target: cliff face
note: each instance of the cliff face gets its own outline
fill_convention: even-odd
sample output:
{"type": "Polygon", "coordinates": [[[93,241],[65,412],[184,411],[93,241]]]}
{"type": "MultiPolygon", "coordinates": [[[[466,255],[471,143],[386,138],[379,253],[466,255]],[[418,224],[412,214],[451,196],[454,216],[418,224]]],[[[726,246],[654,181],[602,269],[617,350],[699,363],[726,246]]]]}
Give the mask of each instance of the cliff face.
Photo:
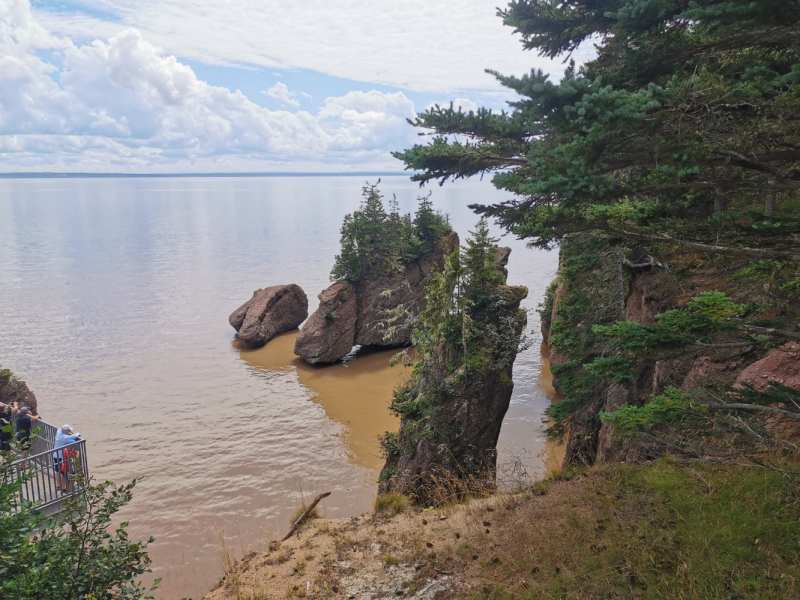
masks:
{"type": "MultiPolygon", "coordinates": [[[[402,399],[399,410],[404,411],[399,433],[385,437],[384,448],[387,458],[381,477],[380,493],[397,492],[411,495],[424,504],[444,501],[443,493],[458,493],[492,485],[496,467],[496,447],[502,423],[508,408],[513,388],[512,372],[520,335],[525,322],[525,312],[518,307],[527,294],[527,288],[501,285],[493,299],[492,310],[483,315],[484,321],[479,324],[483,334],[471,341],[482,348],[480,357],[467,359],[459,366],[444,348],[437,350],[431,360],[423,360],[406,386],[395,392],[395,403],[402,399]]],[[[498,254],[504,269],[510,251],[504,248],[498,254]]]]}
{"type": "Polygon", "coordinates": [[[412,315],[418,315],[425,307],[425,288],[434,266],[441,270],[445,257],[458,247],[459,241],[458,235],[451,231],[444,236],[431,253],[418,260],[407,263],[402,271],[375,278],[367,277],[355,283],[344,281],[336,282],[319,295],[320,305],[303,327],[297,339],[294,353],[310,363],[330,363],[339,360],[348,354],[354,345],[386,347],[400,347],[410,344],[412,327],[407,319],[399,318],[397,326],[390,329],[384,327],[390,311],[401,309],[412,315]]]}
{"type": "MultiPolygon", "coordinates": [[[[633,369],[633,380],[629,383],[612,379],[598,380],[589,376],[583,366],[594,356],[614,356],[615,350],[593,332],[591,327],[621,321],[631,321],[647,326],[656,325],[658,315],[669,310],[684,307],[693,298],[708,290],[725,291],[736,303],[764,302],[753,289],[737,286],[731,278],[732,268],[712,268],[700,257],[687,252],[665,251],[657,258],[672,267],[631,268],[620,262],[618,254],[602,240],[576,237],[562,245],[559,275],[549,290],[543,313],[542,331],[551,351],[551,364],[557,389],[569,399],[564,409],[571,411],[564,430],[567,446],[564,466],[632,461],[654,458],[636,439],[625,439],[612,435],[613,423],[600,421],[600,412],[612,413],[626,404],[641,406],[670,386],[687,391],[700,387],[734,386],[743,382],[753,383],[771,381],[796,383],[800,375],[800,362],[791,358],[796,353],[791,343],[775,349],[758,345],[729,348],[698,348],[677,356],[639,362],[633,369]]],[[[775,317],[781,309],[768,306],[765,317],[775,317]]]]}

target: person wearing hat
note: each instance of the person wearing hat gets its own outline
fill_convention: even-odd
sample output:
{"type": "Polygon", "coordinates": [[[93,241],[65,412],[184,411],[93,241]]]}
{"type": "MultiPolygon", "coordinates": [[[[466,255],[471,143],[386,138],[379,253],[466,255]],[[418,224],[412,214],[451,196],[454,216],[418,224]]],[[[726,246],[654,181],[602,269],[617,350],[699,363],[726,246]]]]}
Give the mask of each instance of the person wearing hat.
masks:
{"type": "Polygon", "coordinates": [[[18,415],[16,420],[17,440],[21,450],[23,458],[28,457],[31,444],[31,435],[32,423],[41,418],[38,414],[34,415],[29,407],[25,406],[19,408],[16,402],[14,406],[18,408],[18,415]]]}
{"type": "Polygon", "coordinates": [[[65,424],[59,430],[56,435],[54,445],[53,459],[56,484],[62,493],[68,493],[72,491],[72,483],[69,476],[71,471],[70,466],[70,458],[76,458],[76,453],[74,448],[67,448],[68,445],[80,440],[80,434],[75,432],[69,424],[65,424]]]}
{"type": "Polygon", "coordinates": [[[8,452],[12,449],[10,443],[13,436],[12,432],[13,428],[12,421],[13,415],[17,412],[16,408],[1,402],[0,403],[0,451],[8,452]]]}

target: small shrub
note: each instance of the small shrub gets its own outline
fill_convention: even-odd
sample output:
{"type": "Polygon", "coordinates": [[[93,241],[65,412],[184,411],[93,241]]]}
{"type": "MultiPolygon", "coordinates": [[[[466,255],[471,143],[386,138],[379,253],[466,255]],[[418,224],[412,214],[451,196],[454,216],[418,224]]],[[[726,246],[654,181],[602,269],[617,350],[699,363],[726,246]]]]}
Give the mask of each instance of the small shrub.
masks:
{"type": "Polygon", "coordinates": [[[389,554],[382,556],[382,560],[385,566],[394,566],[398,565],[398,561],[396,557],[393,555],[389,554]]]}
{"type": "Polygon", "coordinates": [[[395,514],[399,514],[406,510],[410,503],[408,497],[398,493],[390,493],[377,497],[374,507],[376,514],[385,511],[390,511],[395,514]]]}
{"type": "Polygon", "coordinates": [[[338,318],[338,314],[332,304],[329,303],[326,307],[322,314],[322,318],[328,323],[332,323],[338,318]]]}

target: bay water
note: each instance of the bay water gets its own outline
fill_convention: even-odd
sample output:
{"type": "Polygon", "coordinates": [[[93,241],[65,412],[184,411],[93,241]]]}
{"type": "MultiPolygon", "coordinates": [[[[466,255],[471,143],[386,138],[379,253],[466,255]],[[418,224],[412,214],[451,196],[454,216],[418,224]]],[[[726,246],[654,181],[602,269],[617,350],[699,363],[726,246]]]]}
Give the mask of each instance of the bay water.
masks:
{"type": "MultiPolygon", "coordinates": [[[[323,508],[325,518],[354,516],[371,509],[380,465],[377,435],[398,425],[387,409],[393,387],[408,374],[400,367],[388,367],[393,351],[367,353],[348,364],[311,368],[292,354],[295,332],[283,335],[260,350],[239,349],[226,318],[259,288],[295,282],[307,292],[311,312],[318,306],[317,294],[328,286],[343,216],[358,208],[366,176],[297,176],[289,177],[233,177],[0,179],[0,364],[22,378],[36,394],[43,419],[58,426],[69,422],[88,442],[88,466],[94,478],[122,483],[140,477],[133,501],[123,512],[134,538],[152,537],[153,577],[164,578],[159,598],[199,597],[222,576],[219,554],[223,540],[236,556],[259,549],[287,529],[292,511],[317,492],[332,491],[323,508]]],[[[528,332],[536,342],[515,360],[513,398],[501,432],[498,461],[511,479],[538,476],[545,470],[543,412],[554,398],[535,310],[557,269],[557,253],[527,249],[523,242],[506,235],[499,243],[510,246],[509,284],[527,286],[528,332]]],[[[448,214],[463,243],[478,219],[467,205],[508,199],[487,181],[469,180],[432,187],[434,207],[448,214]]],[[[403,212],[414,212],[420,189],[405,176],[383,177],[379,187],[387,200],[395,194],[403,212]]]]}

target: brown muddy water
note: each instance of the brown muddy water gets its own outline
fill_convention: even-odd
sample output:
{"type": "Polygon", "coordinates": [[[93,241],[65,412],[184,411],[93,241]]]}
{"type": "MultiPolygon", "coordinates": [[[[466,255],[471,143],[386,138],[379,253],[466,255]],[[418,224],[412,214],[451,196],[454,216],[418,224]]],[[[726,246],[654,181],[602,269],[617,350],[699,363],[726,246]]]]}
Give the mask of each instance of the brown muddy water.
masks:
{"type": "MultiPolygon", "coordinates": [[[[287,528],[289,516],[304,496],[331,490],[323,510],[329,518],[352,516],[368,510],[374,500],[380,461],[376,436],[398,423],[387,411],[392,389],[404,375],[402,367],[389,368],[391,352],[367,353],[346,364],[311,368],[292,354],[295,332],[284,335],[258,351],[238,349],[226,317],[259,287],[295,282],[306,291],[313,311],[338,249],[339,229],[344,215],[358,207],[363,177],[230,178],[0,179],[0,364],[21,376],[37,394],[42,417],[54,424],[71,423],[88,441],[88,465],[94,477],[122,482],[141,477],[133,503],[124,511],[132,536],[157,538],[150,548],[154,575],[164,579],[159,598],[199,597],[220,578],[219,534],[237,555],[263,546],[287,528]]],[[[543,412],[553,397],[546,359],[538,343],[518,357],[514,369],[515,389],[499,440],[499,461],[509,479],[545,473],[543,412]]],[[[524,243],[507,237],[500,242],[512,247],[509,283],[528,286],[529,333],[540,342],[537,306],[557,267],[557,253],[526,249],[524,243]]],[[[466,205],[506,200],[488,182],[468,181],[433,188],[434,204],[448,214],[463,241],[477,220],[466,205]]],[[[388,197],[395,193],[403,211],[413,211],[419,188],[404,177],[384,177],[380,188],[388,197]]]]}

